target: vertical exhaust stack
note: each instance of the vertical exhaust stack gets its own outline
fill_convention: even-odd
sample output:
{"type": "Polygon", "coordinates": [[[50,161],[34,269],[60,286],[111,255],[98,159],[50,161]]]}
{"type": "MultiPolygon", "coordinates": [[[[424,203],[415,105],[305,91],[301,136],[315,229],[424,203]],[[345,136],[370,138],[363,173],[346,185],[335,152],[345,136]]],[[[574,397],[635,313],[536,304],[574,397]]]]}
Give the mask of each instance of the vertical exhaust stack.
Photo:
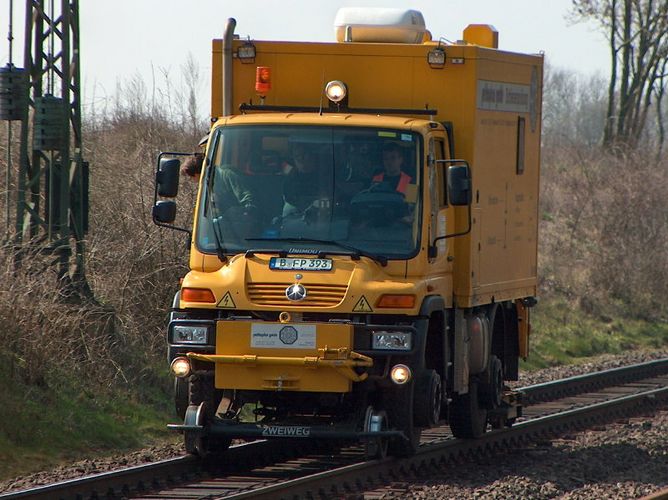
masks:
{"type": "Polygon", "coordinates": [[[222,55],[223,77],[222,99],[223,109],[223,116],[228,116],[232,114],[233,95],[232,94],[232,65],[233,59],[232,48],[234,36],[234,32],[236,25],[236,20],[233,18],[228,18],[224,33],[222,55]]]}

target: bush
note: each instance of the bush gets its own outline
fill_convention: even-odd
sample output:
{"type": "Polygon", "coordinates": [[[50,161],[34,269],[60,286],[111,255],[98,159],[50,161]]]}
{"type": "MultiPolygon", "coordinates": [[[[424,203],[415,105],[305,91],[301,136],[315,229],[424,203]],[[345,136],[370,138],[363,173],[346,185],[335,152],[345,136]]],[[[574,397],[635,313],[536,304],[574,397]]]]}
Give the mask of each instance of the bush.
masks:
{"type": "Polygon", "coordinates": [[[668,310],[664,298],[668,292],[668,199],[665,195],[668,185],[668,162],[656,160],[640,153],[621,157],[591,149],[557,147],[545,149],[542,183],[540,250],[542,288],[547,292],[557,291],[569,297],[577,297],[581,306],[587,311],[614,316],[620,313],[646,319],[667,318],[668,310]]]}

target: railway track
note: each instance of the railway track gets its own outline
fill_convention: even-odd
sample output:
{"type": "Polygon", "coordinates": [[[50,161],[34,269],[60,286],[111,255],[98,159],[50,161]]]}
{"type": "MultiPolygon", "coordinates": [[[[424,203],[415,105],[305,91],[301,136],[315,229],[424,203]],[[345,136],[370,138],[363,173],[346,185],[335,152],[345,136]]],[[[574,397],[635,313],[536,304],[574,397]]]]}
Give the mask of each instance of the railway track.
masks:
{"type": "Polygon", "coordinates": [[[193,457],[182,457],[26,490],[0,495],[0,499],[17,498],[133,498],[156,499],[176,498],[187,499],[210,498],[285,498],[340,496],[372,488],[389,481],[413,475],[447,463],[461,463],[475,458],[494,454],[575,429],[586,428],[668,403],[668,358],[660,360],[589,374],[523,388],[526,404],[524,415],[512,428],[494,431],[476,440],[457,440],[452,437],[446,425],[425,431],[417,455],[403,459],[366,460],[360,446],[353,446],[337,449],[296,441],[281,440],[249,443],[231,448],[218,463],[201,461],[193,457]]]}

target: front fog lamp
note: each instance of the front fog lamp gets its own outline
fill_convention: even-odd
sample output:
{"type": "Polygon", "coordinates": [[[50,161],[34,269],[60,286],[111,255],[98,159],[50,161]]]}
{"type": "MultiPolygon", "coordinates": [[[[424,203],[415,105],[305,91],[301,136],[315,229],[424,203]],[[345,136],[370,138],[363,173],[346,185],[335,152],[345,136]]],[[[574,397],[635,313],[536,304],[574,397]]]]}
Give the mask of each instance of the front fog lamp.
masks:
{"type": "Polygon", "coordinates": [[[189,359],[184,357],[177,357],[171,362],[170,369],[174,376],[178,378],[183,378],[188,376],[191,371],[191,367],[189,359]]]}
{"type": "Polygon", "coordinates": [[[177,344],[207,344],[208,340],[208,327],[199,325],[174,325],[172,332],[172,343],[177,344]]]}
{"type": "Polygon", "coordinates": [[[334,103],[338,103],[345,99],[347,92],[347,88],[345,84],[341,81],[331,81],[326,85],[325,92],[328,99],[334,103]]]}
{"type": "Polygon", "coordinates": [[[390,374],[391,379],[394,383],[398,385],[402,385],[408,382],[411,378],[411,371],[409,367],[405,365],[401,364],[397,364],[391,369],[390,374]]]}
{"type": "Polygon", "coordinates": [[[410,332],[377,331],[372,333],[372,348],[376,350],[390,350],[407,351],[411,350],[412,344],[412,336],[410,332]]]}

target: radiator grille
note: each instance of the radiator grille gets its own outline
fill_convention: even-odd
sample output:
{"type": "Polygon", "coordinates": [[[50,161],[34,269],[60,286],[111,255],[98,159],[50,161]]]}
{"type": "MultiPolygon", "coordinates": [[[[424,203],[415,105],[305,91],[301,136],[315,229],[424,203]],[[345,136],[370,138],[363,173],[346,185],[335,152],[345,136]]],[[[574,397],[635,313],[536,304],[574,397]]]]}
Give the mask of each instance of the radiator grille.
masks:
{"type": "Polygon", "coordinates": [[[344,299],[347,288],[347,285],[315,284],[303,284],[307,290],[307,296],[304,300],[296,302],[288,300],[285,294],[286,289],[294,283],[287,283],[282,284],[272,283],[256,283],[247,284],[247,291],[249,299],[252,303],[260,305],[279,306],[322,307],[329,307],[338,305],[344,299]]]}

